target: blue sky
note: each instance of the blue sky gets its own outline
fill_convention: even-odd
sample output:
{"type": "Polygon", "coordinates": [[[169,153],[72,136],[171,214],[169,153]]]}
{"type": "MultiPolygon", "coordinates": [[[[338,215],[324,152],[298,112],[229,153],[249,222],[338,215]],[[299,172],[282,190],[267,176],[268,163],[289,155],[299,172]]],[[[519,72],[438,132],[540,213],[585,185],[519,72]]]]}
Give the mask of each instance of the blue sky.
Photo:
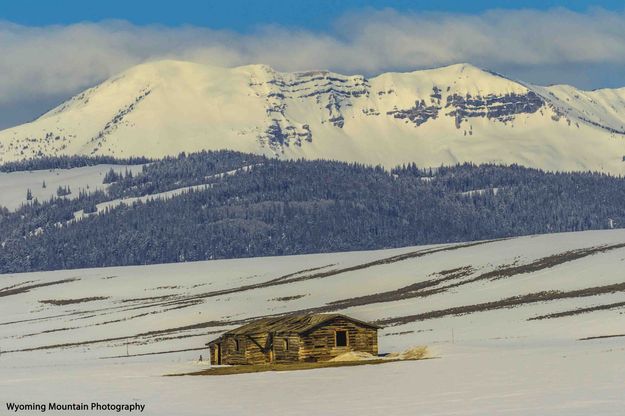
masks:
{"type": "Polygon", "coordinates": [[[388,71],[410,71],[466,62],[527,82],[538,84],[566,83],[585,89],[625,86],[625,0],[588,1],[520,0],[516,1],[400,0],[367,1],[363,0],[259,1],[226,0],[222,1],[177,0],[173,2],[128,0],[0,0],[0,129],[29,121],[75,94],[137,64],[157,59],[177,59],[228,67],[257,63],[267,64],[281,71],[326,69],[347,74],[375,75],[388,71]]]}
{"type": "Polygon", "coordinates": [[[86,21],[99,21],[109,19],[123,19],[138,25],[157,24],[172,26],[186,25],[205,26],[218,29],[228,29],[244,32],[259,25],[279,24],[284,26],[305,28],[313,30],[325,30],[329,28],[337,15],[365,8],[392,8],[399,11],[438,11],[458,13],[478,13],[495,8],[512,9],[530,8],[543,10],[556,7],[565,7],[570,10],[582,12],[595,7],[616,11],[625,11],[625,3],[621,0],[588,1],[584,0],[557,1],[553,0],[481,1],[438,0],[434,1],[410,0],[322,0],[298,1],[276,0],[269,1],[237,0],[204,1],[200,0],[155,1],[123,0],[92,1],[86,0],[57,0],[51,1],[33,0],[3,1],[0,18],[24,25],[35,26],[54,24],[68,24],[86,21]]]}

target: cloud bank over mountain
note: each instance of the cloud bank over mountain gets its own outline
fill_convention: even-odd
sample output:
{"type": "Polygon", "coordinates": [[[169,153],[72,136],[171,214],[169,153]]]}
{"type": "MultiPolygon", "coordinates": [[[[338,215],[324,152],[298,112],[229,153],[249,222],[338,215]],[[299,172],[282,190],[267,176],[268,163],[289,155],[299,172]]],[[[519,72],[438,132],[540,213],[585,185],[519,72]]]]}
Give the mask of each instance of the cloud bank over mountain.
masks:
{"type": "Polygon", "coordinates": [[[122,21],[109,21],[58,26],[30,27],[0,21],[0,128],[28,120],[76,92],[138,63],[157,59],[172,58],[222,66],[234,66],[252,63],[266,63],[279,70],[290,71],[322,68],[340,72],[373,75],[381,72],[414,70],[462,62],[468,62],[531,82],[542,84],[565,82],[584,88],[594,88],[625,85],[625,14],[597,9],[582,13],[559,9],[543,11],[529,10],[494,10],[475,15],[444,13],[400,13],[396,11],[371,9],[338,16],[331,31],[323,33],[279,26],[261,27],[242,33],[199,27],[138,26],[122,21]]]}

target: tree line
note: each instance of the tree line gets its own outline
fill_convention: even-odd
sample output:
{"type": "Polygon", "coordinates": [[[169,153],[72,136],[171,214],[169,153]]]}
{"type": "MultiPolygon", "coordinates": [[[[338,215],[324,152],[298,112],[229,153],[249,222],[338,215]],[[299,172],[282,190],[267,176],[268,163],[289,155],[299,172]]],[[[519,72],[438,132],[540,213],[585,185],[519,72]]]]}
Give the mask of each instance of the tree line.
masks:
{"type": "Polygon", "coordinates": [[[74,268],[145,264],[229,258],[377,249],[423,244],[456,242],[533,234],[621,227],[625,225],[625,179],[593,173],[550,173],[518,166],[477,165],[467,164],[423,170],[412,164],[391,170],[359,164],[328,161],[285,161],[229,151],[183,154],[150,163],[139,174],[116,176],[106,192],[82,192],[74,199],[56,198],[42,202],[34,201],[13,212],[0,209],[0,269],[1,273],[74,268]],[[201,183],[212,184],[205,190],[191,191],[167,200],[157,199],[128,206],[122,205],[76,221],[73,214],[78,211],[94,212],[97,203],[116,198],[147,195],[201,183]]]}

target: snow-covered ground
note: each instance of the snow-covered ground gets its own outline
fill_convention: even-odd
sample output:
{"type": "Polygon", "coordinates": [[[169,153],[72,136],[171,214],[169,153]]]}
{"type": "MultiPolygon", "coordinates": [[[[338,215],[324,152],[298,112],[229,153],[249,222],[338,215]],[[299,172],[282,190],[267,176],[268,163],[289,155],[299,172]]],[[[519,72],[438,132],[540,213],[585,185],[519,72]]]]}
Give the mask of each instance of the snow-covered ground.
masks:
{"type": "Polygon", "coordinates": [[[12,172],[8,173],[0,172],[0,205],[12,210],[16,209],[27,202],[27,190],[31,190],[32,196],[41,202],[57,196],[58,186],[65,187],[69,186],[72,193],[66,198],[77,198],[81,189],[90,192],[105,189],[107,185],[102,184],[104,177],[111,168],[118,173],[123,174],[127,171],[137,174],[141,171],[143,165],[103,165],[89,166],[70,169],[58,169],[12,172]]]}
{"type": "Polygon", "coordinates": [[[146,414],[163,415],[281,414],[392,415],[556,415],[623,414],[625,378],[625,229],[522,237],[488,242],[415,247],[389,250],[64,271],[0,275],[0,402],[92,401],[146,404],[146,414]],[[217,377],[160,377],[206,367],[196,362],[200,354],[207,358],[204,344],[220,333],[254,317],[301,310],[336,311],[383,324],[379,336],[381,352],[402,350],[413,345],[428,345],[436,359],[369,366],[324,369],[287,373],[263,373],[217,377]]]}
{"type": "Polygon", "coordinates": [[[171,359],[154,362],[139,360],[143,362],[84,362],[79,365],[48,365],[37,363],[23,363],[17,368],[8,368],[6,363],[10,358],[4,357],[3,376],[0,380],[1,404],[5,400],[72,403],[77,401],[111,403],[137,403],[146,405],[144,415],[224,415],[271,414],[308,416],[321,414],[328,415],[533,415],[622,415],[624,381],[622,343],[611,341],[593,345],[573,345],[536,349],[519,348],[513,349],[497,344],[486,347],[456,345],[451,348],[441,348],[442,359],[292,372],[262,373],[217,377],[187,377],[165,378],[159,373],[195,370],[202,366],[171,359]]]}

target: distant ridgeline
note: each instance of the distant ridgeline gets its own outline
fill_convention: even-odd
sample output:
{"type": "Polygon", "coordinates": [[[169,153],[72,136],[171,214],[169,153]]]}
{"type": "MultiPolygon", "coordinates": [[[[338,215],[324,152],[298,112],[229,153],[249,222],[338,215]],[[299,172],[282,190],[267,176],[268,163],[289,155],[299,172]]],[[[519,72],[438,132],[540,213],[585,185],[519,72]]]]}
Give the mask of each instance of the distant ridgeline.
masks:
{"type": "Polygon", "coordinates": [[[144,264],[230,258],[389,248],[429,243],[443,243],[542,233],[625,227],[625,179],[590,173],[549,173],[517,166],[471,165],[467,164],[428,170],[406,165],[390,171],[377,167],[328,161],[286,161],[227,151],[197,153],[168,158],[145,165],[141,174],[116,176],[106,192],[81,193],[75,199],[57,198],[45,202],[33,201],[16,212],[0,209],[0,273],[88,267],[144,264]],[[179,195],[99,209],[98,205],[110,200],[144,196],[193,186],[179,195]],[[81,211],[92,213],[76,220],[74,214],[81,211]]]}

